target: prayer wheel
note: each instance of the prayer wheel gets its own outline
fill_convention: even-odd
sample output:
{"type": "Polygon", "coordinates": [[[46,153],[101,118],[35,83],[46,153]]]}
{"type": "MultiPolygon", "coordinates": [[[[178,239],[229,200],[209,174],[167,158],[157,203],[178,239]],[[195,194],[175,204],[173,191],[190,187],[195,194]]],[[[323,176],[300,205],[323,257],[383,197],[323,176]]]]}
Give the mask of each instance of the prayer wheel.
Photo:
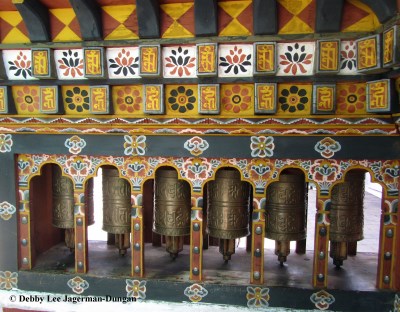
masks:
{"type": "Polygon", "coordinates": [[[53,209],[52,222],[53,226],[58,228],[65,229],[65,240],[66,246],[72,250],[74,249],[74,190],[73,183],[68,177],[62,176],[61,170],[58,166],[54,166],[54,168],[52,171],[52,187],[53,209]]]}
{"type": "Polygon", "coordinates": [[[281,265],[287,260],[287,257],[290,253],[290,241],[299,241],[306,238],[306,191],[306,186],[303,175],[295,174],[281,174],[278,182],[274,182],[267,188],[266,205],[266,237],[275,240],[275,252],[281,265]]]}
{"type": "Polygon", "coordinates": [[[241,181],[240,172],[234,169],[228,168],[217,170],[215,180],[207,183],[207,201],[208,205],[207,222],[207,229],[210,236],[220,239],[220,245],[219,249],[225,261],[231,260],[231,255],[235,253],[235,239],[249,235],[249,203],[250,187],[248,183],[241,181]]]}
{"type": "Polygon", "coordinates": [[[363,239],[363,230],[364,218],[363,213],[364,191],[364,180],[365,176],[364,172],[358,171],[351,171],[346,174],[344,182],[336,185],[332,188],[331,195],[330,226],[330,255],[335,266],[340,267],[347,258],[348,252],[348,244],[356,242],[363,239]]]}
{"type": "Polygon", "coordinates": [[[178,174],[174,168],[161,168],[156,171],[154,186],[154,205],[153,228],[153,232],[166,236],[166,249],[170,254],[174,260],[179,252],[183,250],[183,236],[190,235],[191,196],[190,185],[185,181],[178,179],[178,174]]]}
{"type": "Polygon", "coordinates": [[[126,249],[130,247],[129,240],[131,225],[131,190],[129,182],[119,177],[118,169],[111,167],[103,167],[102,179],[103,199],[103,230],[107,232],[115,235],[115,243],[119,251],[120,255],[125,255],[126,249]]]}
{"type": "Polygon", "coordinates": [[[89,226],[94,224],[95,223],[94,216],[94,199],[93,195],[94,185],[93,178],[92,178],[87,181],[85,188],[85,209],[87,216],[87,225],[89,226]]]}

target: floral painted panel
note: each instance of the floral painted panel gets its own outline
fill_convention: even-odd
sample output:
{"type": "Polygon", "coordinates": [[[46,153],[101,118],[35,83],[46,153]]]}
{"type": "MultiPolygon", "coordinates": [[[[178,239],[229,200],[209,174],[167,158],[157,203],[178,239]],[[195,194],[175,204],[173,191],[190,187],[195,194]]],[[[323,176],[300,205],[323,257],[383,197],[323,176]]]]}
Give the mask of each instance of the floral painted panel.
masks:
{"type": "Polygon", "coordinates": [[[183,116],[183,113],[185,116],[192,115],[198,115],[198,110],[197,106],[198,86],[196,85],[167,85],[165,88],[166,105],[166,109],[167,115],[174,115],[178,114],[183,116]]]}
{"type": "Polygon", "coordinates": [[[68,50],[55,50],[54,53],[55,62],[57,70],[57,74],[59,79],[84,79],[84,68],[83,49],[70,49],[68,50]]]}
{"type": "Polygon", "coordinates": [[[107,57],[107,63],[109,78],[139,78],[139,47],[128,47],[124,48],[109,48],[106,53],[107,57]]]}
{"type": "Polygon", "coordinates": [[[341,41],[340,62],[340,69],[339,74],[344,75],[353,75],[357,74],[357,61],[356,42],[354,41],[341,41]]]}
{"type": "Polygon", "coordinates": [[[253,116],[254,112],[254,84],[227,84],[225,85],[221,85],[220,95],[221,107],[221,114],[225,116],[233,116],[238,117],[249,116],[253,116]]]}
{"type": "Polygon", "coordinates": [[[112,89],[112,93],[113,105],[115,114],[120,114],[139,115],[143,115],[143,87],[140,85],[127,85],[125,86],[114,86],[112,89]]]}
{"type": "Polygon", "coordinates": [[[278,68],[277,75],[282,76],[300,76],[313,75],[314,71],[315,43],[311,42],[299,42],[294,43],[278,43],[278,68]]]}
{"type": "Polygon", "coordinates": [[[7,76],[11,80],[32,80],[37,79],[32,76],[32,69],[31,50],[3,50],[3,59],[7,76]]]}
{"type": "Polygon", "coordinates": [[[164,78],[196,78],[196,69],[197,65],[196,54],[196,46],[176,46],[172,47],[164,47],[162,51],[164,78]]]}
{"type": "Polygon", "coordinates": [[[90,111],[89,86],[62,86],[62,92],[63,100],[65,111],[67,115],[89,115],[90,111]]]}
{"type": "Polygon", "coordinates": [[[32,86],[26,85],[24,86],[12,86],[12,92],[17,111],[17,113],[22,115],[27,114],[29,115],[34,114],[40,114],[39,102],[40,103],[40,86],[32,86]]]}
{"type": "Polygon", "coordinates": [[[220,44],[219,47],[218,76],[223,77],[251,77],[253,74],[253,45],[249,44],[236,45],[224,44],[220,44]]]}
{"type": "Polygon", "coordinates": [[[296,85],[290,84],[279,84],[278,89],[278,114],[291,115],[306,115],[310,114],[311,109],[312,95],[312,85],[306,84],[300,84],[296,85]]]}
{"type": "Polygon", "coordinates": [[[366,83],[342,83],[337,85],[337,92],[336,99],[337,103],[336,114],[366,114],[366,98],[367,100],[366,91],[366,83]]]}

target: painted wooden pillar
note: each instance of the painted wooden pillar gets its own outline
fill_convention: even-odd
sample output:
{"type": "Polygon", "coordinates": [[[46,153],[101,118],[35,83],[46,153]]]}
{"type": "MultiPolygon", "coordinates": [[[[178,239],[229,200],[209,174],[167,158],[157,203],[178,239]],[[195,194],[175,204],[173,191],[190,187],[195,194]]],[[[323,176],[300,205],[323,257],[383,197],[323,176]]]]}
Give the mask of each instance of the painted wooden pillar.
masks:
{"type": "Polygon", "coordinates": [[[87,228],[85,214],[85,194],[83,189],[74,187],[74,199],[75,203],[74,212],[74,220],[75,242],[75,273],[86,273],[88,269],[88,262],[87,251],[88,247],[87,234],[87,228]]]}
{"type": "Polygon", "coordinates": [[[132,235],[131,250],[132,259],[131,276],[136,277],[143,277],[144,273],[144,246],[143,223],[143,207],[141,202],[137,202],[137,205],[132,205],[131,214],[131,231],[132,235]]]}
{"type": "MultiPolygon", "coordinates": [[[[394,285],[394,289],[396,290],[400,290],[400,230],[396,229],[396,243],[393,256],[393,261],[395,261],[394,271],[393,273],[394,285]]],[[[398,189],[397,202],[394,201],[395,206],[396,204],[397,210],[397,221],[400,220],[400,213],[399,209],[400,197],[400,189],[399,176],[398,178],[398,185],[397,183],[398,189]]],[[[399,227],[399,223],[397,222],[397,223],[399,227]]]]}
{"type": "Polygon", "coordinates": [[[192,205],[191,220],[190,243],[190,280],[201,281],[202,279],[203,255],[203,218],[202,195],[194,195],[192,192],[192,205]]]}
{"type": "Polygon", "coordinates": [[[251,253],[251,261],[250,284],[264,284],[264,248],[265,226],[265,198],[264,194],[258,194],[254,196],[253,203],[254,207],[252,215],[252,223],[251,232],[252,236],[251,253]]]}
{"type": "Polygon", "coordinates": [[[19,187],[19,217],[18,222],[20,237],[20,250],[19,267],[23,270],[30,270],[32,267],[32,263],[31,250],[32,246],[31,237],[31,223],[30,216],[29,187],[19,187]]]}
{"type": "Polygon", "coordinates": [[[392,289],[396,288],[395,282],[399,283],[398,278],[400,270],[398,266],[400,262],[398,258],[399,254],[398,248],[396,248],[396,239],[398,244],[399,235],[398,226],[399,214],[397,206],[398,204],[398,198],[395,196],[388,196],[385,188],[382,193],[381,210],[380,237],[378,256],[377,283],[377,288],[382,289],[392,289]]]}
{"type": "Polygon", "coordinates": [[[329,253],[329,212],[327,208],[330,206],[331,199],[326,195],[321,195],[318,189],[317,194],[316,206],[317,211],[315,219],[314,253],[313,270],[313,276],[312,281],[313,287],[323,288],[327,286],[327,276],[329,253]]]}

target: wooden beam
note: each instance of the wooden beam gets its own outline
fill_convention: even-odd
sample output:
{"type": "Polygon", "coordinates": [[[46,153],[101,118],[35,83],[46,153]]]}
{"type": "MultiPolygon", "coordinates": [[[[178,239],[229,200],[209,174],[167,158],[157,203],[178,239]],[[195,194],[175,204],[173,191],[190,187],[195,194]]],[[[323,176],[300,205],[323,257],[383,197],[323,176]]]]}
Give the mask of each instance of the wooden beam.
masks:
{"type": "Polygon", "coordinates": [[[194,6],[195,14],[195,30],[196,36],[214,36],[218,34],[218,21],[217,0],[195,0],[194,6]]]}
{"type": "Polygon", "coordinates": [[[316,14],[316,32],[320,33],[327,32],[340,32],[342,19],[342,15],[344,0],[317,0],[317,6],[316,4],[317,9],[316,14]]]}
{"type": "Polygon", "coordinates": [[[254,35],[270,35],[278,33],[277,14],[277,4],[276,0],[253,0],[253,23],[254,35]]]}
{"type": "Polygon", "coordinates": [[[12,2],[15,6],[21,15],[28,31],[31,42],[46,42],[50,41],[49,13],[47,8],[38,0],[12,0],[12,2]]]}
{"type": "Polygon", "coordinates": [[[139,29],[139,38],[160,38],[159,7],[159,0],[136,0],[136,9],[138,21],[139,29]]]}
{"type": "Polygon", "coordinates": [[[97,2],[92,0],[69,0],[71,5],[74,10],[80,26],[81,35],[83,40],[102,40],[102,28],[101,9],[97,2]]]}
{"type": "Polygon", "coordinates": [[[396,15],[397,11],[397,1],[395,0],[383,0],[379,1],[375,0],[360,0],[364,3],[370,7],[374,12],[378,18],[380,22],[380,23],[384,23],[388,21],[391,18],[396,15]]]}

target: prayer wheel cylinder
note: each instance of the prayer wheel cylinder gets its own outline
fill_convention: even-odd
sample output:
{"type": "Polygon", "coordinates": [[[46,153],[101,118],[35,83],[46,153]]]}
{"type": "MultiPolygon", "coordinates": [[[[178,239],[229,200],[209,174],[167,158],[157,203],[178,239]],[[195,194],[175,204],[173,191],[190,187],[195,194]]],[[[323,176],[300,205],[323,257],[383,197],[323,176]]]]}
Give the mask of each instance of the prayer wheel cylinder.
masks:
{"type": "Polygon", "coordinates": [[[178,174],[174,168],[161,168],[156,171],[154,186],[154,204],[153,227],[153,232],[166,236],[166,249],[174,259],[179,252],[183,250],[183,240],[181,236],[190,235],[191,196],[190,185],[185,181],[178,179],[178,174]]]}
{"type": "Polygon", "coordinates": [[[344,182],[336,185],[332,188],[331,195],[330,226],[330,243],[331,241],[330,255],[333,259],[334,264],[337,266],[341,266],[347,257],[348,252],[347,248],[348,243],[356,242],[363,239],[363,232],[364,218],[363,214],[364,190],[364,180],[365,176],[364,172],[356,171],[351,171],[346,174],[344,182]]]}
{"type": "Polygon", "coordinates": [[[210,236],[220,239],[220,251],[223,255],[225,261],[230,260],[231,256],[235,252],[234,245],[234,239],[250,235],[249,228],[249,205],[250,187],[248,183],[241,181],[241,175],[236,169],[226,168],[217,171],[215,180],[207,183],[207,201],[208,205],[207,222],[207,229],[210,236]]]}
{"type": "Polygon", "coordinates": [[[87,216],[87,225],[89,226],[94,224],[95,223],[94,216],[94,199],[93,195],[94,185],[93,178],[92,178],[87,181],[85,188],[85,209],[87,216]]]}
{"type": "Polygon", "coordinates": [[[55,167],[53,171],[52,187],[53,189],[52,193],[53,199],[53,214],[52,223],[54,227],[66,229],[70,228],[74,228],[74,191],[73,182],[67,177],[63,176],[59,167],[55,167]]]}
{"type": "Polygon", "coordinates": [[[131,190],[129,182],[119,177],[119,173],[117,169],[113,167],[103,167],[102,179],[103,199],[103,231],[117,235],[115,241],[121,255],[124,255],[129,247],[129,235],[131,228],[131,190]],[[120,237],[124,235],[128,237],[120,237]]]}
{"type": "Polygon", "coordinates": [[[266,205],[266,237],[275,240],[275,253],[278,257],[278,260],[283,264],[290,252],[290,241],[299,241],[306,238],[306,204],[307,202],[305,194],[306,186],[303,175],[295,174],[281,174],[279,181],[273,183],[267,188],[266,205]]]}
{"type": "Polygon", "coordinates": [[[74,188],[73,183],[68,177],[62,176],[61,169],[56,165],[52,171],[52,187],[53,209],[52,222],[53,226],[58,228],[65,229],[65,242],[66,246],[72,250],[74,249],[74,188]]]}

